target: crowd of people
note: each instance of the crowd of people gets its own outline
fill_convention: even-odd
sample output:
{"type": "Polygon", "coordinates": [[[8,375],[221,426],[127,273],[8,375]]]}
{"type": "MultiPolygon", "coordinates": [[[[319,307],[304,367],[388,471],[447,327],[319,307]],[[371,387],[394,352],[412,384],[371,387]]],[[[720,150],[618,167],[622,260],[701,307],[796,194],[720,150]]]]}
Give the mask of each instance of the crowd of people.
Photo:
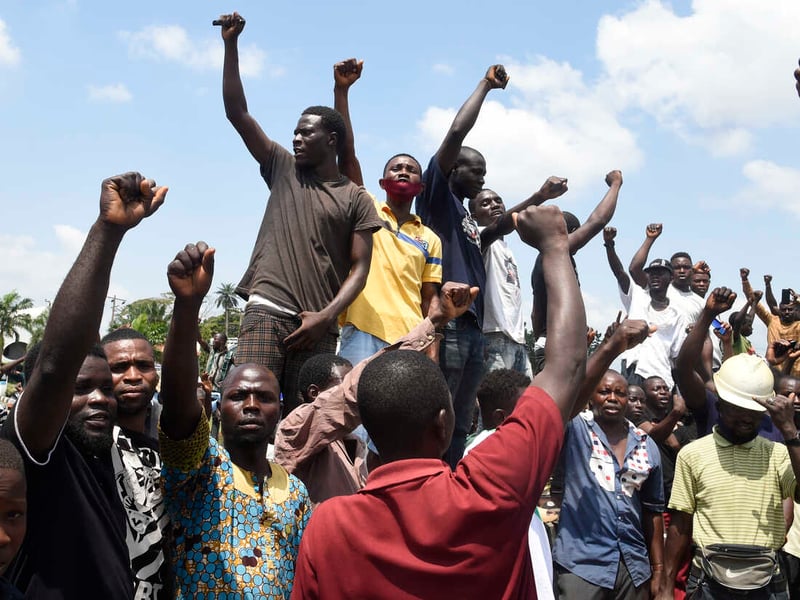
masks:
{"type": "Polygon", "coordinates": [[[129,327],[97,338],[112,265],[126,232],[150,217],[166,199],[167,189],[133,171],[102,181],[98,217],[54,301],[42,342],[28,349],[24,362],[24,392],[3,420],[0,455],[0,596],[11,598],[59,599],[274,598],[657,598],[800,598],[800,398],[800,301],[789,287],[777,302],[767,274],[763,293],[752,288],[746,267],[739,272],[746,305],[733,312],[734,290],[710,285],[712,267],[680,250],[667,259],[649,257],[663,226],[653,222],[626,270],[615,250],[616,230],[610,225],[623,183],[621,171],[609,171],[603,197],[583,223],[551,202],[568,191],[566,178],[550,177],[530,196],[509,209],[497,193],[485,187],[486,163],[479,150],[462,145],[490,91],[504,89],[509,79],[503,65],[492,65],[463,104],[427,167],[408,154],[390,156],[379,181],[385,201],[366,192],[347,101],[363,65],[353,58],[334,65],[334,107],[306,108],[294,129],[292,153],[270,139],[249,112],[239,73],[238,40],[246,22],[235,12],[218,20],[224,41],[223,94],[226,115],[257,162],[270,194],[251,258],[237,291],[248,300],[235,350],[215,334],[202,372],[196,350],[199,311],[212,283],[216,250],[203,240],[185,245],[168,264],[167,279],[175,300],[159,378],[151,342],[129,327]],[[600,233],[624,311],[596,344],[588,328],[573,255],[600,233]],[[513,234],[538,252],[532,275],[535,348],[527,353],[519,265],[505,238],[513,234]],[[767,351],[761,358],[749,340],[756,315],[767,325],[767,351]],[[555,528],[542,521],[544,501],[561,509],[555,528]]]}

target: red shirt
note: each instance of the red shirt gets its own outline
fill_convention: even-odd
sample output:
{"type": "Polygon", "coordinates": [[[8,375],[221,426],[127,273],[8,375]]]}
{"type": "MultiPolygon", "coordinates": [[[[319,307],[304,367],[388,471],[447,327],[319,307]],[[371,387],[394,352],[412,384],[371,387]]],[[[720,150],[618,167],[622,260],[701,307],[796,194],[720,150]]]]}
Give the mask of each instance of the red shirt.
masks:
{"type": "Polygon", "coordinates": [[[465,457],[452,472],[444,462],[434,459],[412,459],[393,462],[372,471],[365,487],[355,495],[333,498],[316,507],[302,539],[297,563],[292,598],[361,598],[432,598],[536,598],[527,537],[535,505],[558,459],[564,428],[560,413],[552,399],[540,388],[530,387],[521,397],[513,413],[493,434],[465,457]]]}

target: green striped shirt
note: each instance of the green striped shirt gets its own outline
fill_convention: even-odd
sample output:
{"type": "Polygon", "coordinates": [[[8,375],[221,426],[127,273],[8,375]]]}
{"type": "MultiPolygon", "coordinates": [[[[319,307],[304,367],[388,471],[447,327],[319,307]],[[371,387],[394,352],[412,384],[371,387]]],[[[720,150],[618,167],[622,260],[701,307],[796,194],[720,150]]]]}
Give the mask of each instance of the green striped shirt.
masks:
{"type": "Polygon", "coordinates": [[[782,499],[794,496],[795,479],[786,447],[759,436],[746,443],[735,445],[719,435],[716,425],[712,433],[685,446],[678,454],[669,508],[693,515],[693,540],[701,546],[717,543],[751,544],[777,549],[784,544],[786,527],[782,509],[782,499]]]}

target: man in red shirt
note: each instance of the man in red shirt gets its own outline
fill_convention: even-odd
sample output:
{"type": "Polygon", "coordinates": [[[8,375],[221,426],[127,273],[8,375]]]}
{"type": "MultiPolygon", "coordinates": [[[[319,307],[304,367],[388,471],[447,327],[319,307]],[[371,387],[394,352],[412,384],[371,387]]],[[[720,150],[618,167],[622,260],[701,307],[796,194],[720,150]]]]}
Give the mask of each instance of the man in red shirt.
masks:
{"type": "Polygon", "coordinates": [[[449,446],[454,426],[454,415],[447,384],[437,365],[417,352],[400,350],[378,357],[365,367],[356,393],[362,420],[384,463],[370,474],[365,488],[355,495],[329,499],[316,509],[302,539],[292,598],[536,598],[526,534],[537,500],[557,460],[562,443],[564,423],[569,418],[584,375],[586,354],[584,306],[569,256],[566,225],[557,207],[531,207],[518,215],[517,229],[522,240],[541,251],[548,295],[548,341],[546,366],[520,399],[513,414],[492,435],[451,470],[440,458],[449,446]]]}

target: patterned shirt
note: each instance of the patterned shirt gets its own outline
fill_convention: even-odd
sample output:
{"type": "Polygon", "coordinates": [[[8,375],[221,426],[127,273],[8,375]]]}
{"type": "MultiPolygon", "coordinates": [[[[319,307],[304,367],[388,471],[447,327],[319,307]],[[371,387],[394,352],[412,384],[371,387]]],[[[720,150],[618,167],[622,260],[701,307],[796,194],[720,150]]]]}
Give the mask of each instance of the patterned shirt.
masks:
{"type": "Polygon", "coordinates": [[[288,599],[292,588],[296,558],[301,538],[310,514],[308,495],[302,482],[274,463],[270,463],[271,475],[264,485],[251,473],[235,465],[226,450],[209,436],[208,419],[200,418],[196,431],[187,440],[175,441],[160,433],[166,508],[173,526],[175,571],[177,598],[207,599],[232,594],[237,598],[288,599]]]}

